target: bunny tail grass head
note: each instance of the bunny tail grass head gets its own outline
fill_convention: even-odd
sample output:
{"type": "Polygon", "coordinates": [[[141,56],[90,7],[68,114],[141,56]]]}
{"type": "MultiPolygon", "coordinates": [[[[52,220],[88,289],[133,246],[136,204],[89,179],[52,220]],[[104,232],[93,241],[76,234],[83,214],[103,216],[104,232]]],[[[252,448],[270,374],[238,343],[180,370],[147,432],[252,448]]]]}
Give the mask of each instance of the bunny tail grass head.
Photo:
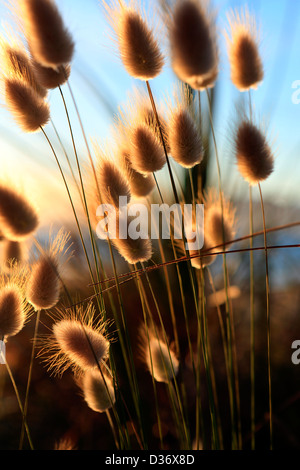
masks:
{"type": "Polygon", "coordinates": [[[215,249],[210,250],[212,253],[224,250],[228,250],[230,246],[230,242],[234,239],[236,231],[235,209],[232,206],[231,202],[225,199],[224,195],[221,196],[213,187],[207,193],[204,203],[204,209],[205,213],[204,220],[204,235],[206,246],[215,249]]]}
{"type": "Polygon", "coordinates": [[[131,163],[129,146],[123,146],[119,148],[117,156],[120,166],[128,182],[132,196],[136,198],[141,198],[146,197],[151,194],[151,193],[155,187],[155,182],[154,178],[152,174],[143,174],[137,171],[133,168],[131,163]]]}
{"type": "MultiPolygon", "coordinates": [[[[97,186],[96,191],[100,192],[100,198],[99,204],[112,204],[118,211],[119,207],[119,197],[126,197],[128,202],[130,201],[131,197],[130,187],[128,182],[124,175],[117,165],[117,160],[111,156],[109,151],[105,150],[98,145],[94,144],[95,151],[97,158],[96,174],[97,180],[97,186]]],[[[98,193],[97,198],[99,197],[98,193]]]]}
{"type": "Polygon", "coordinates": [[[18,241],[4,240],[1,244],[1,269],[5,272],[10,272],[16,264],[21,265],[24,261],[25,249],[24,244],[18,241]]]}
{"type": "Polygon", "coordinates": [[[4,90],[3,90],[5,102],[8,109],[16,122],[24,132],[32,133],[41,130],[39,129],[47,124],[50,118],[50,111],[48,103],[39,95],[35,89],[26,82],[20,78],[14,77],[5,77],[3,83],[4,90]]]}
{"type": "Polygon", "coordinates": [[[68,80],[71,73],[71,66],[67,64],[68,65],[62,65],[55,69],[50,67],[46,67],[40,64],[33,59],[32,64],[35,74],[40,85],[46,89],[54,89],[62,85],[68,80]]]}
{"type": "MultiPolygon", "coordinates": [[[[124,140],[124,135],[128,145],[128,149],[130,153],[130,161],[131,165],[137,172],[146,174],[155,172],[161,170],[166,162],[160,131],[148,96],[138,88],[134,88],[123,107],[119,111],[119,116],[118,129],[121,130],[121,140],[124,140]]],[[[166,136],[166,125],[164,121],[161,117],[161,112],[158,111],[163,136],[165,143],[167,141],[166,136]]]]}
{"type": "Polygon", "coordinates": [[[0,50],[1,72],[3,77],[19,79],[29,85],[41,98],[45,98],[47,94],[47,89],[41,84],[37,78],[29,56],[22,43],[14,38],[10,38],[10,40],[6,40],[4,37],[0,37],[0,50]]]}
{"type": "Polygon", "coordinates": [[[169,106],[168,131],[168,140],[170,148],[170,153],[176,162],[186,168],[191,168],[198,164],[202,161],[204,152],[203,149],[201,134],[196,118],[195,108],[190,100],[186,87],[181,87],[176,95],[174,104],[169,106]]]}
{"type": "Polygon", "coordinates": [[[164,59],[153,31],[148,25],[147,21],[143,17],[138,7],[135,2],[131,2],[129,6],[125,5],[124,1],[120,2],[115,1],[112,6],[105,5],[109,20],[115,32],[120,56],[123,64],[128,73],[134,78],[142,80],[149,80],[155,78],[161,71],[164,63],[164,59]]]}
{"type": "Polygon", "coordinates": [[[164,167],[166,160],[163,147],[155,132],[146,124],[142,122],[135,122],[129,130],[130,134],[129,136],[130,142],[130,155],[132,167],[137,171],[143,173],[152,173],[160,170],[164,167]]]}
{"type": "Polygon", "coordinates": [[[116,161],[129,185],[131,194],[134,198],[139,198],[148,197],[155,187],[155,181],[153,176],[151,173],[147,174],[140,173],[133,168],[131,161],[130,142],[124,125],[119,118],[113,130],[114,134],[114,140],[116,148],[114,152],[116,156],[116,161]]]}
{"type": "Polygon", "coordinates": [[[86,402],[89,408],[96,412],[101,413],[107,410],[113,406],[115,402],[115,393],[112,379],[107,372],[103,369],[101,374],[98,368],[96,369],[92,369],[85,371],[81,379],[81,387],[84,399],[86,402]]]}
{"type": "Polygon", "coordinates": [[[0,226],[4,237],[12,241],[22,241],[34,233],[38,229],[39,220],[36,209],[28,198],[17,189],[4,183],[0,183],[0,226]]]}
{"type": "MultiPolygon", "coordinates": [[[[143,227],[140,227],[139,234],[136,227],[140,225],[140,221],[137,222],[137,218],[128,214],[127,210],[122,210],[117,216],[114,237],[110,237],[113,244],[121,256],[130,264],[135,264],[139,262],[148,262],[152,255],[152,244],[148,234],[143,232],[143,227]]],[[[130,205],[127,209],[130,209],[130,205]]]]}
{"type": "Polygon", "coordinates": [[[55,68],[70,63],[72,59],[74,51],[74,42],[69,32],[65,26],[63,20],[54,0],[17,0],[19,13],[19,18],[22,23],[21,26],[27,41],[30,52],[36,61],[45,67],[50,67],[55,68]]]}
{"type": "Polygon", "coordinates": [[[218,50],[216,36],[216,29],[214,15],[210,12],[208,1],[202,2],[198,0],[177,0],[172,8],[167,8],[166,18],[169,34],[170,49],[172,66],[179,79],[187,83],[192,87],[200,90],[213,86],[218,74],[218,50]]]}
{"type": "Polygon", "coordinates": [[[62,264],[62,256],[66,256],[67,250],[66,245],[70,237],[62,231],[60,231],[54,240],[51,240],[47,251],[43,252],[33,264],[26,288],[26,296],[29,303],[33,306],[35,310],[49,309],[55,306],[59,300],[61,288],[61,281],[60,277],[62,264]]]}
{"type": "Polygon", "coordinates": [[[110,342],[106,333],[107,323],[98,314],[96,319],[96,310],[92,304],[88,304],[85,308],[81,305],[68,309],[58,309],[53,315],[54,323],[52,329],[52,334],[40,337],[40,354],[48,365],[49,369],[56,375],[60,375],[70,367],[77,373],[87,370],[96,368],[97,370],[102,361],[107,358],[109,350],[110,342]]]}
{"type": "Polygon", "coordinates": [[[179,362],[175,354],[159,332],[148,329],[144,327],[140,329],[140,347],[142,359],[150,373],[157,382],[162,382],[167,383],[175,378],[179,369],[179,362]]]}
{"type": "Polygon", "coordinates": [[[15,335],[21,331],[28,317],[30,311],[30,307],[26,301],[24,293],[24,286],[27,276],[27,269],[14,267],[9,275],[2,274],[0,278],[0,338],[6,338],[15,335]]]}
{"type": "Polygon", "coordinates": [[[259,43],[256,25],[254,17],[250,15],[247,9],[240,14],[231,12],[228,16],[230,33],[227,35],[228,53],[231,70],[231,79],[234,85],[241,91],[245,91],[251,88],[256,89],[263,79],[264,74],[262,61],[260,56],[258,44],[259,43]]]}
{"type": "Polygon", "coordinates": [[[265,134],[259,127],[246,117],[244,117],[239,123],[235,132],[234,143],[236,160],[239,171],[244,179],[250,184],[254,185],[268,178],[274,168],[274,159],[271,148],[268,142],[265,134]]]}

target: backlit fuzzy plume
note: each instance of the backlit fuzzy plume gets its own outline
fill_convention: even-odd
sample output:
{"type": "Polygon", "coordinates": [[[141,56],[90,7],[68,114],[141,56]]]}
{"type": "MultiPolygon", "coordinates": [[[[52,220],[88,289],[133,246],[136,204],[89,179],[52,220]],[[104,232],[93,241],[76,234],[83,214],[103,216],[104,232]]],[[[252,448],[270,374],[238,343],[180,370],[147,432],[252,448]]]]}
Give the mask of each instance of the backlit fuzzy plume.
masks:
{"type": "Polygon", "coordinates": [[[21,26],[27,41],[30,52],[36,61],[45,67],[50,67],[55,68],[70,63],[72,59],[74,51],[74,43],[70,34],[65,25],[57,6],[53,0],[17,0],[19,12],[19,18],[22,22],[21,26]]]}
{"type": "Polygon", "coordinates": [[[170,347],[165,341],[160,334],[151,330],[147,330],[143,327],[140,331],[140,343],[142,358],[146,365],[150,373],[157,382],[162,382],[167,383],[175,378],[179,369],[179,362],[175,354],[170,347]]]}
{"type": "Polygon", "coordinates": [[[146,197],[151,193],[155,186],[155,181],[153,176],[151,173],[147,174],[140,173],[133,168],[131,161],[131,148],[129,139],[124,125],[120,118],[113,130],[114,132],[114,140],[116,147],[114,153],[116,156],[116,161],[124,176],[129,184],[130,190],[132,196],[138,198],[146,197]]]}
{"type": "Polygon", "coordinates": [[[117,161],[108,152],[101,149],[100,146],[94,145],[97,158],[96,172],[97,182],[97,186],[96,191],[99,190],[101,199],[100,203],[113,205],[118,211],[119,207],[119,197],[126,197],[128,203],[131,198],[130,186],[124,175],[117,165],[117,161]]]}
{"type": "Polygon", "coordinates": [[[155,187],[155,182],[154,178],[152,174],[143,174],[135,170],[132,166],[130,157],[130,153],[129,149],[124,146],[118,150],[117,157],[121,168],[123,172],[127,179],[130,189],[132,196],[139,198],[145,197],[149,195],[155,187]]]}
{"type": "Polygon", "coordinates": [[[49,369],[53,369],[55,375],[60,375],[70,367],[77,373],[91,369],[98,369],[100,363],[107,358],[110,346],[110,342],[105,332],[107,324],[102,318],[95,319],[96,310],[90,303],[87,307],[77,306],[71,309],[59,309],[56,313],[52,315],[55,321],[52,328],[52,334],[40,338],[40,344],[41,348],[40,355],[44,357],[49,369]]]}
{"type": "MultiPolygon", "coordinates": [[[[185,240],[181,238],[176,238],[174,239],[176,247],[181,256],[185,256],[189,255],[191,264],[196,269],[201,269],[213,263],[218,256],[214,254],[210,254],[210,245],[207,240],[203,227],[203,221],[201,216],[196,223],[196,215],[194,210],[192,217],[184,217],[184,228],[185,240]]],[[[173,233],[181,233],[181,223],[178,227],[178,221],[173,220],[173,233]]],[[[201,203],[196,200],[197,205],[201,203]]]]}
{"type": "Polygon", "coordinates": [[[235,153],[237,164],[239,171],[245,180],[252,185],[254,185],[268,178],[274,168],[274,158],[272,152],[265,135],[252,121],[247,118],[243,118],[236,129],[234,141],[235,141],[235,153]]]}
{"type": "Polygon", "coordinates": [[[82,384],[81,386],[84,398],[89,408],[96,412],[102,413],[112,407],[115,402],[115,393],[112,379],[107,373],[103,371],[103,377],[98,368],[96,369],[86,370],[82,378],[82,384]]]}
{"type": "Polygon", "coordinates": [[[142,122],[134,124],[129,130],[130,134],[129,136],[131,148],[130,149],[130,155],[132,167],[137,171],[143,173],[152,173],[160,170],[164,167],[166,160],[163,147],[161,142],[151,128],[146,124],[142,122]]]}
{"type": "Polygon", "coordinates": [[[121,2],[116,2],[111,6],[106,6],[108,16],[117,38],[119,53],[123,64],[128,73],[134,78],[142,80],[150,80],[157,76],[161,71],[164,64],[164,59],[152,29],[149,26],[137,7],[134,1],[128,6],[121,2]]]}
{"type": "Polygon", "coordinates": [[[2,275],[0,279],[0,339],[9,337],[15,335],[21,331],[28,317],[30,311],[30,307],[26,301],[24,293],[24,284],[26,280],[27,271],[23,269],[19,269],[15,268],[9,276],[2,275]]]}
{"type": "Polygon", "coordinates": [[[248,9],[240,14],[232,12],[228,17],[229,21],[230,31],[227,36],[228,52],[231,70],[231,79],[234,85],[241,91],[245,91],[251,88],[256,88],[262,82],[264,74],[262,61],[259,53],[257,28],[256,27],[255,18],[249,14],[248,9]]]}
{"type": "Polygon", "coordinates": [[[57,236],[50,244],[48,250],[41,254],[38,259],[34,262],[31,271],[27,284],[26,295],[28,302],[34,307],[36,311],[44,309],[49,309],[55,306],[59,300],[61,288],[61,282],[60,275],[62,263],[61,257],[66,254],[67,251],[66,246],[69,236],[61,231],[57,236]]]}
{"type": "MultiPolygon", "coordinates": [[[[191,257],[191,265],[196,269],[201,269],[212,264],[216,260],[216,255],[210,253],[210,247],[206,240],[205,233],[204,234],[204,238],[203,245],[200,250],[195,248],[196,237],[195,232],[196,234],[196,226],[197,225],[193,224],[192,231],[193,231],[193,235],[186,234],[187,243],[187,247],[189,254],[191,257]]],[[[183,249],[181,250],[184,255],[183,249]]]]}
{"type": "Polygon", "coordinates": [[[47,94],[47,90],[40,82],[37,78],[29,56],[23,45],[18,43],[16,40],[11,39],[10,43],[2,37],[0,37],[0,46],[1,68],[1,73],[3,77],[20,79],[33,88],[38,95],[42,98],[45,98],[47,94]]]}
{"type": "Polygon", "coordinates": [[[202,142],[201,133],[199,130],[199,125],[196,120],[196,115],[193,103],[190,103],[187,96],[186,86],[184,89],[180,90],[174,104],[169,106],[168,127],[168,138],[170,149],[170,153],[176,162],[186,168],[191,168],[198,164],[202,161],[204,152],[202,142]]]}
{"type": "Polygon", "coordinates": [[[232,206],[231,202],[225,199],[224,195],[222,193],[222,200],[217,190],[210,189],[204,201],[204,235],[206,246],[210,248],[216,247],[211,252],[218,252],[224,250],[228,250],[235,235],[236,231],[235,209],[232,206]],[[226,242],[226,246],[222,244],[226,242]]]}
{"type": "Polygon", "coordinates": [[[135,239],[130,236],[130,224],[135,222],[135,217],[128,215],[127,217],[123,217],[121,212],[121,219],[118,215],[116,225],[116,238],[111,240],[113,244],[116,248],[121,256],[130,264],[135,264],[139,262],[146,262],[151,258],[152,254],[152,245],[150,240],[147,234],[140,233],[140,237],[135,239]],[[121,224],[124,225],[124,229],[122,228],[122,233],[124,230],[125,233],[121,235],[121,224]]]}
{"type": "MultiPolygon", "coordinates": [[[[119,116],[117,126],[117,131],[119,131],[120,138],[115,140],[126,141],[130,155],[130,161],[132,168],[141,173],[152,173],[161,170],[166,163],[166,159],[162,142],[160,131],[148,96],[139,89],[135,88],[128,98],[126,103],[119,110],[119,116]]],[[[160,111],[158,111],[164,142],[167,148],[166,124],[162,116],[160,111]]]]}
{"type": "Polygon", "coordinates": [[[12,269],[15,264],[21,264],[23,260],[24,256],[24,249],[22,243],[16,241],[8,240],[4,240],[1,245],[1,266],[3,270],[8,270],[12,269]]]}
{"type": "Polygon", "coordinates": [[[50,111],[48,103],[29,85],[20,78],[4,78],[4,91],[6,106],[11,113],[14,119],[23,131],[28,133],[35,132],[47,124],[50,118],[50,111]]]}
{"type": "Polygon", "coordinates": [[[39,221],[36,209],[28,199],[21,192],[14,188],[0,182],[0,225],[3,235],[8,239],[12,241],[22,241],[34,233],[38,227],[39,221]]]}
{"type": "Polygon", "coordinates": [[[214,86],[218,71],[218,51],[216,35],[216,27],[213,13],[209,11],[209,6],[208,1],[203,2],[199,0],[177,0],[172,8],[167,8],[166,17],[166,23],[168,27],[171,59],[173,70],[182,81],[188,83],[192,88],[200,90],[214,86]]]}
{"type": "Polygon", "coordinates": [[[70,75],[71,71],[71,66],[67,64],[68,65],[62,65],[55,69],[50,67],[46,67],[33,60],[32,63],[37,79],[41,85],[46,89],[54,89],[58,87],[63,85],[68,79],[70,75]]]}

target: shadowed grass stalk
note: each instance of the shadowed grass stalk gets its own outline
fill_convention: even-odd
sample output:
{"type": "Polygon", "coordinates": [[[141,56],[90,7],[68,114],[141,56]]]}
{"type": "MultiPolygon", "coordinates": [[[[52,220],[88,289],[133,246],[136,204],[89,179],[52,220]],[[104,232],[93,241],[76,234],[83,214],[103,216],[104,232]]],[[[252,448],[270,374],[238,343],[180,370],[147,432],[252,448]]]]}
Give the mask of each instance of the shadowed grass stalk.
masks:
{"type": "Polygon", "coordinates": [[[269,278],[268,255],[267,239],[266,224],[265,216],[264,205],[261,187],[260,183],[258,183],[260,197],[263,222],[264,236],[265,256],[266,278],[266,306],[267,328],[267,347],[268,369],[268,388],[269,410],[269,419],[270,441],[270,450],[273,450],[273,421],[272,398],[272,389],[271,366],[271,329],[270,306],[270,297],[269,278]]]}
{"type": "MultiPolygon", "coordinates": [[[[188,445],[190,444],[190,440],[189,431],[187,425],[187,419],[184,413],[183,407],[178,387],[176,376],[174,369],[172,360],[169,349],[168,350],[170,362],[172,368],[172,372],[175,390],[180,414],[184,432],[185,443],[188,445]]],[[[154,292],[147,272],[144,271],[146,279],[151,295],[153,299],[158,316],[164,338],[166,344],[168,344],[166,333],[162,317],[158,303],[154,292]]],[[[141,263],[143,271],[144,269],[143,263],[141,263]]]]}
{"type": "MultiPolygon", "coordinates": [[[[149,353],[151,370],[151,374],[153,389],[157,421],[159,436],[162,451],[164,448],[162,432],[161,419],[159,409],[158,399],[156,385],[153,372],[153,366],[152,355],[150,345],[149,329],[148,324],[147,318],[146,303],[146,298],[140,276],[136,276],[136,284],[138,288],[142,308],[144,325],[145,325],[146,334],[149,348],[149,353]]],[[[136,265],[134,265],[135,269],[136,271],[136,265]]]]}
{"type": "MultiPolygon", "coordinates": [[[[236,383],[234,379],[233,351],[232,334],[232,328],[233,328],[230,310],[228,292],[228,272],[227,268],[226,255],[224,250],[223,257],[224,285],[226,296],[226,316],[227,322],[228,360],[230,379],[230,391],[229,389],[231,408],[232,432],[232,443],[233,449],[237,449],[238,443],[238,427],[240,430],[240,426],[237,422],[236,413],[236,395],[234,394],[234,390],[236,383]]],[[[208,89],[206,92],[208,103],[209,118],[213,142],[215,151],[215,155],[217,167],[219,193],[222,218],[222,230],[223,242],[225,242],[224,225],[224,221],[223,217],[224,211],[222,190],[221,181],[221,172],[219,159],[216,138],[214,129],[211,105],[211,102],[208,89]]]]}
{"type": "MultiPolygon", "coordinates": [[[[201,421],[203,424],[203,417],[201,404],[199,399],[198,401],[200,383],[197,380],[197,375],[198,371],[196,370],[190,332],[187,309],[186,305],[186,301],[180,269],[177,263],[175,265],[178,280],[183,311],[184,316],[190,355],[191,359],[193,372],[195,380],[198,384],[197,402],[197,406],[196,417],[200,416],[201,421]]],[[[177,341],[178,343],[176,343],[178,349],[179,357],[181,357],[179,345],[177,329],[176,324],[176,319],[174,315],[174,319],[172,319],[175,341],[177,341]]],[[[173,233],[170,233],[170,237],[174,258],[176,261],[177,255],[176,248],[174,242],[174,238],[173,233]]],[[[155,173],[154,177],[156,185],[162,204],[164,204],[164,200],[155,173]]],[[[184,384],[182,382],[181,386],[184,397],[184,403],[186,396],[186,392],[184,384]]],[[[163,269],[167,269],[165,265],[163,269]]],[[[203,433],[204,431],[204,425],[203,427],[203,433]]],[[[160,245],[162,243],[159,241],[160,245]]]]}
{"type": "MultiPolygon", "coordinates": [[[[24,416],[24,412],[23,408],[18,389],[11,370],[7,362],[3,356],[2,351],[0,351],[1,356],[5,363],[6,368],[8,373],[13,387],[16,395],[17,401],[22,415],[22,419],[24,416]]],[[[34,449],[27,422],[25,417],[24,420],[24,426],[28,440],[30,447],[31,450],[35,450],[34,449]]]]}
{"type": "Polygon", "coordinates": [[[24,435],[25,431],[25,426],[28,408],[29,393],[32,376],[33,367],[35,351],[39,325],[41,310],[36,311],[36,317],[35,324],[32,347],[31,356],[29,367],[25,397],[22,421],[22,425],[19,446],[19,450],[21,450],[23,446],[24,435]]]}
{"type": "Polygon", "coordinates": [[[216,418],[215,416],[217,430],[214,432],[218,432],[218,439],[216,439],[217,449],[223,449],[223,440],[220,413],[218,397],[213,362],[210,345],[208,329],[207,321],[206,308],[205,285],[205,271],[203,267],[202,269],[198,271],[199,281],[199,292],[200,302],[202,298],[203,308],[203,329],[205,341],[207,352],[208,361],[210,365],[211,386],[214,399],[215,410],[216,418]]]}
{"type": "MultiPolygon", "coordinates": [[[[252,252],[253,244],[253,209],[252,188],[249,183],[249,232],[250,236],[249,241],[250,251],[249,256],[250,254],[250,371],[251,393],[251,446],[252,450],[255,450],[255,332],[254,325],[255,327],[254,314],[254,267],[253,250],[252,252]]],[[[249,114],[251,120],[252,118],[252,111],[251,92],[250,88],[248,92],[249,104],[249,114]]]]}

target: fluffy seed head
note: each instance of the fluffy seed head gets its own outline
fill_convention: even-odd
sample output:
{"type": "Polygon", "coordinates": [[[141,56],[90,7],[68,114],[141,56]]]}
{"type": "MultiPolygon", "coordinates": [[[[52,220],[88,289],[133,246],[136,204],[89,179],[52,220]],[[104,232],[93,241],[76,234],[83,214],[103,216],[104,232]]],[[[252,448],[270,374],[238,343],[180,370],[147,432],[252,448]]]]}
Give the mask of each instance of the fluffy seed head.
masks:
{"type": "Polygon", "coordinates": [[[189,103],[187,99],[186,93],[183,89],[179,94],[174,105],[169,107],[168,136],[168,140],[170,148],[170,152],[175,161],[185,168],[191,168],[200,163],[203,158],[203,148],[201,136],[198,125],[196,123],[196,117],[193,108],[193,103],[189,103]]]}
{"type": "Polygon", "coordinates": [[[256,184],[268,178],[268,176],[272,173],[274,165],[274,160],[272,152],[265,135],[257,126],[247,119],[243,119],[237,129],[235,137],[235,152],[238,169],[245,180],[252,185],[256,184]]]}
{"type": "Polygon", "coordinates": [[[142,80],[147,80],[152,79],[160,73],[164,63],[164,60],[157,42],[152,31],[145,20],[137,9],[132,6],[127,6],[124,4],[111,7],[107,7],[108,16],[116,34],[120,56],[124,66],[128,73],[133,77],[142,80]]]}
{"type": "Polygon", "coordinates": [[[24,293],[24,285],[27,279],[28,272],[27,268],[20,268],[13,266],[9,274],[2,274],[0,278],[0,339],[15,335],[21,331],[28,317],[30,307],[26,301],[24,293]]]}
{"type": "Polygon", "coordinates": [[[102,151],[99,147],[95,147],[97,154],[97,166],[96,170],[97,176],[97,188],[100,192],[101,199],[101,203],[109,204],[113,205],[117,209],[119,209],[119,197],[127,197],[127,201],[129,202],[131,198],[130,186],[122,173],[116,164],[116,160],[109,156],[109,154],[102,151]]]}
{"type": "Polygon", "coordinates": [[[59,300],[61,284],[60,286],[60,280],[57,273],[57,264],[55,260],[48,256],[42,256],[33,267],[31,275],[28,282],[27,291],[27,300],[34,306],[35,310],[49,309],[55,306],[59,300]]]}
{"type": "Polygon", "coordinates": [[[143,359],[150,373],[156,381],[168,383],[171,380],[177,375],[179,368],[179,362],[169,345],[163,340],[159,334],[155,333],[150,330],[147,333],[144,328],[140,333],[141,343],[141,350],[143,359]]]}
{"type": "Polygon", "coordinates": [[[93,330],[91,327],[83,326],[79,321],[63,320],[53,325],[53,332],[60,347],[63,352],[68,355],[71,361],[79,365],[83,369],[94,368],[97,364],[93,352],[93,350],[99,362],[106,357],[109,349],[109,343],[103,335],[97,331],[93,330]]]}
{"type": "Polygon", "coordinates": [[[234,85],[241,91],[245,91],[251,88],[256,88],[263,79],[264,74],[262,62],[259,51],[258,44],[257,31],[254,17],[251,17],[247,10],[240,15],[232,13],[229,17],[230,31],[230,35],[227,36],[228,49],[228,53],[231,69],[231,79],[234,85]]]}
{"type": "Polygon", "coordinates": [[[42,98],[46,98],[47,91],[41,83],[37,79],[29,56],[23,45],[19,44],[15,41],[11,40],[11,44],[3,38],[0,38],[1,71],[4,76],[10,78],[17,78],[24,82],[34,89],[37,94],[42,98]]]}
{"type": "Polygon", "coordinates": [[[133,168],[131,163],[130,154],[129,150],[124,147],[119,149],[117,157],[121,168],[128,182],[132,196],[139,198],[146,197],[152,192],[155,187],[155,182],[154,178],[152,174],[148,174],[148,175],[140,173],[133,168]]]}
{"type": "Polygon", "coordinates": [[[123,238],[123,234],[120,234],[120,214],[117,218],[116,229],[116,238],[111,240],[113,244],[118,251],[121,256],[130,264],[135,264],[139,262],[146,262],[151,258],[152,254],[152,245],[150,240],[147,234],[141,234],[141,236],[135,239],[131,238],[129,231],[130,224],[134,221],[134,217],[129,215],[123,219],[126,225],[126,229],[125,238],[123,238]]]}
{"type": "Polygon", "coordinates": [[[173,9],[169,11],[167,19],[171,52],[172,67],[179,78],[198,90],[213,85],[217,75],[218,65],[218,53],[216,39],[216,29],[214,20],[212,15],[208,10],[208,6],[197,0],[177,0],[173,9]]]}
{"type": "Polygon", "coordinates": [[[52,334],[40,338],[40,355],[44,356],[49,368],[53,370],[55,374],[60,375],[67,369],[71,367],[75,373],[96,368],[98,371],[98,365],[102,360],[106,359],[109,351],[110,343],[105,332],[107,324],[102,317],[95,320],[95,309],[90,303],[87,307],[77,306],[72,309],[59,309],[56,313],[52,315],[55,321],[52,330],[52,334]]]}
{"type": "Polygon", "coordinates": [[[30,52],[37,62],[44,66],[53,68],[70,63],[72,59],[74,51],[74,44],[71,36],[69,32],[66,28],[58,8],[53,0],[18,0],[19,12],[19,18],[21,18],[24,32],[30,52]]]}
{"type": "Polygon", "coordinates": [[[70,75],[71,71],[70,65],[62,65],[55,69],[49,67],[45,67],[33,60],[32,62],[37,79],[41,86],[42,86],[46,89],[54,89],[58,87],[63,85],[68,79],[70,75]]]}
{"type": "Polygon", "coordinates": [[[22,294],[20,290],[17,285],[10,284],[4,287],[0,291],[0,337],[12,336],[16,335],[23,327],[26,319],[26,314],[24,308],[24,299],[22,294]]]}
{"type": "Polygon", "coordinates": [[[1,258],[2,270],[8,270],[12,269],[15,264],[20,264],[23,260],[23,247],[21,243],[17,241],[6,240],[2,243],[1,258]]]}
{"type": "Polygon", "coordinates": [[[19,78],[4,78],[4,89],[6,105],[16,122],[24,132],[35,132],[48,123],[50,116],[50,111],[48,103],[30,86],[25,82],[19,78]]]}
{"type": "Polygon", "coordinates": [[[161,143],[150,127],[143,123],[134,125],[130,130],[130,142],[131,146],[130,151],[130,155],[132,167],[137,171],[143,173],[152,173],[162,169],[166,162],[163,147],[161,143]]]}
{"type": "Polygon", "coordinates": [[[49,309],[55,306],[59,300],[61,285],[60,274],[62,262],[61,256],[67,252],[65,248],[67,242],[69,238],[68,235],[60,231],[54,240],[52,240],[48,249],[48,250],[41,254],[32,267],[31,273],[27,282],[26,295],[28,301],[36,310],[49,309]]]}
{"type": "Polygon", "coordinates": [[[85,400],[87,404],[93,411],[101,413],[109,409],[115,402],[115,395],[114,388],[112,380],[108,375],[109,374],[103,372],[103,378],[98,369],[86,370],[82,378],[82,389],[85,400]]]}
{"type": "MultiPolygon", "coordinates": [[[[187,237],[187,240],[188,250],[191,257],[191,265],[196,269],[201,269],[212,264],[215,260],[216,259],[216,255],[206,253],[207,250],[209,250],[209,245],[208,247],[207,243],[205,239],[202,247],[201,250],[196,250],[193,246],[194,241],[195,243],[196,237],[194,234],[194,238],[191,238],[187,237]],[[203,256],[199,255],[203,254],[203,256]]],[[[193,232],[195,233],[195,225],[193,228],[193,232]]]]}
{"type": "Polygon", "coordinates": [[[39,220],[35,209],[32,205],[26,198],[26,197],[15,189],[6,185],[0,183],[0,225],[2,233],[8,239],[14,241],[20,241],[26,238],[30,235],[37,229],[39,220]]]}
{"type": "Polygon", "coordinates": [[[210,190],[205,198],[204,209],[205,213],[204,218],[204,237],[206,245],[208,248],[217,247],[211,253],[229,249],[230,244],[228,242],[233,240],[236,232],[235,225],[235,211],[232,207],[231,203],[225,199],[224,195],[222,193],[222,200],[219,194],[215,190],[210,190]],[[223,202],[221,207],[221,200],[223,202]],[[228,243],[225,245],[222,243],[228,243]]]}

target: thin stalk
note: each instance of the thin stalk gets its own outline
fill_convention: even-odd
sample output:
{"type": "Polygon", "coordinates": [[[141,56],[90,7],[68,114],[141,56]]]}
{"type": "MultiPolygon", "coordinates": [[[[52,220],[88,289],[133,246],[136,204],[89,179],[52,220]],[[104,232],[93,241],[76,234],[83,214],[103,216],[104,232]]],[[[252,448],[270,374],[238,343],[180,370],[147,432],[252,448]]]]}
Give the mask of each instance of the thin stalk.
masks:
{"type": "MultiPolygon", "coordinates": [[[[142,307],[143,317],[146,333],[148,343],[150,360],[151,374],[153,388],[155,405],[157,420],[159,436],[162,451],[164,449],[164,445],[163,441],[161,421],[159,409],[158,399],[156,385],[154,377],[152,356],[150,344],[149,328],[148,325],[146,307],[147,301],[140,276],[137,276],[137,285],[141,302],[142,307]]],[[[150,312],[149,306],[148,308],[149,312],[150,312]]]]}
{"type": "Polygon", "coordinates": [[[30,362],[29,369],[25,398],[24,405],[24,410],[22,424],[20,440],[19,446],[19,450],[21,450],[23,446],[24,435],[25,427],[25,421],[27,416],[28,406],[29,392],[32,376],[33,365],[34,359],[35,350],[37,337],[40,318],[41,313],[41,309],[36,312],[36,318],[34,332],[30,362]]]}
{"type": "MultiPolygon", "coordinates": [[[[253,249],[253,209],[252,188],[249,184],[249,218],[250,240],[249,238],[250,252],[250,372],[251,394],[251,446],[252,450],[255,450],[255,353],[254,322],[254,261],[252,247],[253,249]]],[[[249,112],[250,120],[252,120],[252,105],[251,92],[250,88],[248,93],[249,103],[249,112]]]]}
{"type": "MultiPolygon", "coordinates": [[[[228,359],[230,379],[230,388],[229,393],[230,397],[231,411],[232,437],[232,445],[233,449],[237,449],[238,445],[238,426],[236,414],[236,397],[234,397],[234,389],[236,385],[234,376],[233,353],[232,328],[233,328],[229,303],[228,288],[228,272],[227,268],[226,255],[224,250],[223,257],[224,285],[226,296],[226,316],[227,326],[228,348],[228,359]]],[[[223,197],[221,183],[221,172],[216,139],[213,122],[211,104],[209,93],[210,92],[206,89],[208,103],[209,117],[214,148],[215,149],[215,153],[217,168],[219,192],[220,201],[222,218],[222,231],[223,241],[225,244],[224,227],[224,221],[223,216],[224,212],[223,197]]]]}
{"type": "Polygon", "coordinates": [[[265,255],[266,275],[266,304],[267,326],[267,346],[268,368],[268,388],[269,410],[269,417],[270,439],[270,450],[273,450],[273,423],[272,400],[272,392],[271,369],[271,330],[270,307],[270,296],[269,279],[268,256],[267,238],[266,231],[266,226],[264,206],[263,198],[260,183],[258,183],[260,197],[263,222],[264,236],[265,255]]]}
{"type": "MultiPolygon", "coordinates": [[[[179,408],[180,413],[183,426],[186,442],[189,446],[190,440],[189,434],[188,432],[188,428],[186,424],[186,418],[184,415],[183,407],[181,401],[177,381],[173,367],[172,359],[169,350],[169,354],[170,364],[171,364],[173,377],[179,408]]],[[[151,295],[153,299],[158,316],[163,334],[166,345],[168,343],[167,337],[162,317],[158,303],[154,292],[147,272],[145,272],[146,279],[151,295]]],[[[141,262],[142,268],[144,268],[143,264],[141,262]]],[[[153,324],[154,326],[154,321],[153,324]]]]}
{"type": "MultiPolygon", "coordinates": [[[[249,241],[250,247],[250,313],[250,369],[251,391],[251,446],[252,450],[255,450],[255,350],[254,327],[254,274],[253,245],[253,237],[251,236],[249,241]]],[[[249,219],[250,235],[254,234],[253,233],[253,212],[252,189],[249,184],[249,219]]]]}
{"type": "MultiPolygon", "coordinates": [[[[14,389],[19,407],[23,418],[24,412],[18,389],[11,370],[5,358],[3,358],[6,366],[7,371],[11,380],[12,385],[14,389]]],[[[34,449],[32,441],[27,423],[26,418],[24,421],[24,425],[29,444],[31,450],[35,450],[34,449]]]]}

